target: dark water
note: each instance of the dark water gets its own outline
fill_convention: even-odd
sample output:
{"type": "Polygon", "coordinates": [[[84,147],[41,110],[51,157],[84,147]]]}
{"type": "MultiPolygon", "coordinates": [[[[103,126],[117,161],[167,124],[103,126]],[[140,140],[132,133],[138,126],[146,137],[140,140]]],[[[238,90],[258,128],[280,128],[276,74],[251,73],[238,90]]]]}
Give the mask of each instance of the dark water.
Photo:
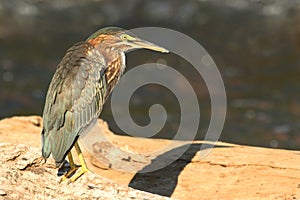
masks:
{"type": "MultiPolygon", "coordinates": [[[[41,115],[47,88],[57,64],[64,54],[65,50],[77,41],[83,40],[99,28],[106,26],[117,26],[128,28],[151,26],[165,27],[180,31],[197,40],[210,54],[216,63],[222,75],[227,92],[228,110],[225,125],[222,133],[221,140],[235,143],[292,149],[298,149],[300,145],[300,81],[299,55],[300,35],[300,5],[295,1],[249,1],[245,0],[237,1],[139,1],[92,1],[83,3],[79,1],[12,1],[7,0],[0,3],[0,118],[16,115],[41,115]]],[[[149,122],[147,115],[149,106],[155,103],[162,103],[168,111],[168,123],[156,137],[171,138],[176,133],[180,117],[178,103],[173,94],[165,88],[151,85],[138,90],[132,98],[131,110],[133,119],[142,126],[149,122]]],[[[186,76],[196,90],[200,105],[201,117],[198,139],[202,138],[208,126],[210,115],[210,101],[206,86],[202,79],[185,60],[171,54],[164,56],[165,61],[186,76]]],[[[160,54],[142,51],[128,53],[127,60],[128,69],[146,62],[157,62],[162,58],[160,54]]],[[[115,132],[122,133],[115,124],[111,114],[109,101],[100,116],[107,121],[115,132]]]]}

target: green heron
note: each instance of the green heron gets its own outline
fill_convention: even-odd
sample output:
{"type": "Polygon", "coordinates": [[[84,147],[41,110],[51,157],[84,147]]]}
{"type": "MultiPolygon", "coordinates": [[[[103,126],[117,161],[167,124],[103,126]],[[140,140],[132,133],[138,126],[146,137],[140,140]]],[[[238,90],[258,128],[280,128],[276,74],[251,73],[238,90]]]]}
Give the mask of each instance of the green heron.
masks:
{"type": "Polygon", "coordinates": [[[86,172],[89,171],[87,167],[78,143],[78,137],[88,131],[91,126],[95,123],[102,110],[103,105],[117,83],[125,69],[125,53],[131,50],[140,49],[149,49],[155,51],[167,53],[166,49],[139,38],[127,30],[115,27],[107,27],[99,30],[93,34],[85,41],[77,43],[67,51],[64,57],[58,65],[49,87],[46,98],[43,114],[42,149],[42,155],[45,160],[52,154],[58,168],[63,167],[67,155],[71,169],[61,178],[61,181],[68,179],[72,182],[86,172]],[[74,146],[79,158],[81,166],[80,171],[72,176],[77,170],[79,166],[75,165],[71,152],[72,147],[74,146]]]}

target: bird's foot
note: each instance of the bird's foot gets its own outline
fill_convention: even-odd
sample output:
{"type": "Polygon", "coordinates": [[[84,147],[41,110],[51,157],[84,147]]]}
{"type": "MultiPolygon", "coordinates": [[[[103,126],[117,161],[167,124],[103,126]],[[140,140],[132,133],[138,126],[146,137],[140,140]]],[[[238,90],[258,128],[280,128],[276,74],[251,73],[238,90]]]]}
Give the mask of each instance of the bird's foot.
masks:
{"type": "Polygon", "coordinates": [[[85,173],[88,172],[92,172],[87,168],[86,163],[83,156],[77,141],[76,142],[74,145],[80,161],[81,165],[81,166],[76,165],[74,162],[71,152],[68,153],[68,157],[70,165],[70,170],[61,178],[60,182],[64,181],[68,179],[68,184],[72,182],[74,182],[81,176],[85,173]],[[77,174],[76,172],[80,167],[80,170],[77,174]]]}
{"type": "Polygon", "coordinates": [[[75,166],[70,168],[61,178],[59,182],[60,183],[66,180],[71,178],[80,167],[81,166],[76,165],[75,166]]]}
{"type": "Polygon", "coordinates": [[[74,175],[69,178],[68,183],[74,182],[81,176],[85,173],[87,172],[91,172],[88,168],[84,167],[81,167],[79,172],[74,174],[74,175]]]}
{"type": "Polygon", "coordinates": [[[87,172],[91,172],[88,168],[84,167],[77,166],[74,168],[70,169],[67,173],[62,176],[59,182],[60,183],[64,181],[68,180],[68,184],[74,182],[81,176],[85,173],[87,172]],[[76,172],[80,167],[80,171],[76,173],[76,172]]]}

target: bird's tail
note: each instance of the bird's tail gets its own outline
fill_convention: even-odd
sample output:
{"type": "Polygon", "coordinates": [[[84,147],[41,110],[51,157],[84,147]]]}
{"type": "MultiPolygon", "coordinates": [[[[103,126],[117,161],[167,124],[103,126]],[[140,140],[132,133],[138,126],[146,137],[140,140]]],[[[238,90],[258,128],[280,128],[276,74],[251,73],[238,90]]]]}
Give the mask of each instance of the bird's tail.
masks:
{"type": "Polygon", "coordinates": [[[48,137],[46,137],[44,128],[41,135],[42,143],[42,155],[45,160],[50,156],[51,152],[51,148],[50,143],[48,137]]]}

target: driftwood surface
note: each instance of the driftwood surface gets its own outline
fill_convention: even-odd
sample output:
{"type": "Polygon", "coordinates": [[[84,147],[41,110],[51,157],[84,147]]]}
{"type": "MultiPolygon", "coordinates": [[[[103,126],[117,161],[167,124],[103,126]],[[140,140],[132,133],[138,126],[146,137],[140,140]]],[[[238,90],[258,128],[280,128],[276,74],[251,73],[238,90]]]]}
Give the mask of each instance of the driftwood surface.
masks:
{"type": "MultiPolygon", "coordinates": [[[[165,199],[169,197],[177,199],[300,199],[300,152],[284,150],[245,146],[218,142],[209,155],[200,160],[199,151],[204,141],[194,141],[180,158],[171,164],[157,171],[145,173],[133,173],[112,169],[110,163],[102,162],[90,155],[88,151],[84,151],[89,168],[95,173],[87,173],[74,183],[69,184],[65,182],[58,184],[59,178],[50,158],[45,164],[40,157],[40,144],[41,118],[37,116],[15,117],[0,120],[0,199],[165,199]]],[[[168,144],[169,140],[137,138],[115,135],[108,128],[107,124],[99,119],[98,124],[111,143],[136,154],[151,151],[168,144]]],[[[151,160],[147,167],[151,166],[157,160],[169,155],[176,155],[172,150],[151,160]]],[[[110,152],[110,145],[104,145],[99,147],[104,154],[110,152]]],[[[120,158],[120,161],[130,164],[135,165],[134,160],[120,158]]]]}

